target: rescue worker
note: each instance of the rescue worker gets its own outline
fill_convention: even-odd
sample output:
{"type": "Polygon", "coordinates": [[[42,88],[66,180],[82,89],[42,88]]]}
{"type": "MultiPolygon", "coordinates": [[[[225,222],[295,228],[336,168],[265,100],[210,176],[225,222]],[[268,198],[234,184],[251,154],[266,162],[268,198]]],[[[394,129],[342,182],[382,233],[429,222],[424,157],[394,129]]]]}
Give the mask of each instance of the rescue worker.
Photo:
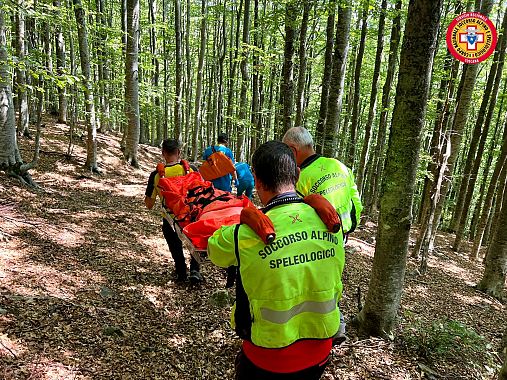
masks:
{"type": "MultiPolygon", "coordinates": [[[[282,139],[293,151],[301,173],[296,186],[297,192],[302,196],[317,193],[323,196],[336,208],[341,220],[346,241],[347,235],[353,232],[360,221],[362,206],[359,193],[351,170],[337,159],[324,157],[317,154],[314,149],[312,136],[305,127],[291,127],[285,134],[282,139]]],[[[346,339],[345,332],[346,325],[342,314],[341,317],[340,330],[334,341],[338,343],[346,339]]]]}
{"type": "MultiPolygon", "coordinates": [[[[233,172],[231,177],[231,174],[227,174],[221,177],[212,180],[214,187],[221,190],[230,192],[232,191],[231,180],[233,177],[235,186],[238,187],[238,183],[237,176],[236,172],[233,172]]],[[[224,133],[219,133],[217,140],[218,145],[214,145],[215,151],[221,151],[235,164],[234,156],[231,150],[227,147],[228,141],[228,136],[224,133]]],[[[207,160],[209,156],[213,153],[213,149],[211,145],[204,150],[203,155],[203,161],[207,160]]]]}
{"type": "Polygon", "coordinates": [[[240,196],[244,193],[248,198],[252,200],[253,198],[254,179],[249,166],[247,162],[239,162],[235,164],[238,181],[237,190],[237,195],[240,196]]]}
{"type": "Polygon", "coordinates": [[[276,234],[275,240],[267,246],[247,224],[220,227],[208,240],[208,252],[210,260],[220,267],[239,266],[236,290],[236,302],[232,310],[231,323],[243,343],[235,362],[236,380],[257,379],[298,379],[305,380],[320,379],[327,364],[332,345],[332,338],[338,330],[340,313],[337,303],[341,299],[342,287],[341,276],[344,264],[343,238],[341,233],[330,233],[313,208],[303,202],[296,192],[295,187],[299,172],[293,153],[287,145],[278,141],[271,141],[261,145],[253,154],[252,165],[257,193],[264,207],[263,211],[273,223],[276,234]]]}
{"type": "MultiPolygon", "coordinates": [[[[174,261],[176,275],[175,282],[183,282],[187,280],[187,268],[181,240],[166,218],[171,216],[167,215],[163,218],[162,231],[174,261]]],[[[181,163],[180,154],[181,143],[176,139],[165,139],[162,144],[162,155],[165,161],[165,177],[171,177],[185,175],[185,170],[181,163]]],[[[145,204],[148,209],[152,209],[156,202],[157,195],[160,197],[162,204],[164,204],[164,200],[159,191],[158,184],[160,177],[157,170],[150,174],[145,194],[145,204]]],[[[200,268],[199,264],[192,256],[190,264],[190,273],[189,280],[193,283],[197,283],[204,280],[199,270],[200,268]]]]}
{"type": "MultiPolygon", "coordinates": [[[[227,174],[224,176],[214,179],[211,181],[217,189],[225,191],[232,192],[232,186],[231,181],[232,177],[236,188],[238,188],[239,184],[236,171],[231,174],[227,174]]],[[[221,151],[235,164],[234,156],[232,152],[228,146],[228,136],[224,133],[220,133],[217,138],[218,145],[214,146],[215,151],[221,151]]],[[[236,275],[236,267],[231,267],[226,270],[227,281],[226,279],[226,288],[230,288],[234,286],[236,275]]],[[[203,153],[203,160],[207,160],[207,159],[213,152],[213,148],[208,146],[203,153]]]]}

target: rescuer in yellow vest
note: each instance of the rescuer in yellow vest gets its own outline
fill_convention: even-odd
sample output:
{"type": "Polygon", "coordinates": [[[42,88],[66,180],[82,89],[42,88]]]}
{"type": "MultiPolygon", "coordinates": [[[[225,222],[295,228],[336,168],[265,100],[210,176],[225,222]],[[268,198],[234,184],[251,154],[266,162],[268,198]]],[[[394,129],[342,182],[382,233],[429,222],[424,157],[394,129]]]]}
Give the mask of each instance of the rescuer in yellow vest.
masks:
{"type": "Polygon", "coordinates": [[[360,217],[362,209],[361,199],[351,170],[337,159],[324,157],[317,154],[314,149],[312,137],[306,128],[302,127],[292,127],[285,134],[282,141],[292,148],[296,158],[297,163],[301,173],[296,186],[297,192],[304,196],[317,193],[325,197],[336,209],[340,216],[345,234],[353,232],[360,221],[360,217]]]}
{"type": "MultiPolygon", "coordinates": [[[[305,127],[291,127],[285,134],[282,140],[292,149],[301,172],[296,187],[298,193],[303,196],[314,194],[319,194],[323,196],[336,208],[341,220],[345,236],[354,231],[359,222],[362,209],[361,199],[351,170],[337,159],[324,157],[316,154],[313,145],[313,138],[305,127]]],[[[336,344],[346,339],[345,332],[345,322],[342,314],[341,316],[340,330],[335,339],[336,344]]]]}
{"type": "Polygon", "coordinates": [[[242,348],[236,359],[236,379],[319,379],[324,371],[332,345],[332,338],[339,329],[339,309],[337,304],[342,294],[341,276],[344,264],[343,234],[339,233],[330,233],[313,208],[303,202],[296,192],[295,187],[299,172],[293,153],[287,145],[278,141],[270,141],[260,146],[252,156],[252,167],[258,196],[265,207],[263,211],[273,223],[277,238],[267,246],[248,225],[242,224],[222,227],[208,240],[208,253],[212,262],[221,267],[238,266],[238,278],[236,288],[236,302],[233,308],[231,318],[232,325],[243,340],[242,348]]]}

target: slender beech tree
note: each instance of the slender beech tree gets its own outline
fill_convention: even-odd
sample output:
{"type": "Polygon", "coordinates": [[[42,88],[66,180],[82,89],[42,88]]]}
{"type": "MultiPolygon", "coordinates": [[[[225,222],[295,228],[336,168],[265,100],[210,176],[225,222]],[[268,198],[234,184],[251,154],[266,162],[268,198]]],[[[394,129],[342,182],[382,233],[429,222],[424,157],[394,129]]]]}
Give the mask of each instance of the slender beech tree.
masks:
{"type": "MultiPolygon", "coordinates": [[[[56,59],[57,73],[58,77],[62,77],[64,73],[66,65],[65,54],[65,42],[64,35],[62,31],[62,27],[60,23],[55,23],[55,47],[56,59]]],[[[66,89],[67,87],[64,80],[60,79],[61,83],[58,87],[58,121],[61,123],[67,123],[67,104],[66,89]]],[[[62,12],[60,8],[60,0],[56,0],[52,2],[57,11],[60,16],[56,17],[61,17],[63,16],[62,12]]]]}
{"type": "Polygon", "coordinates": [[[503,205],[499,214],[498,222],[497,226],[503,226],[500,228],[496,228],[492,238],[492,240],[487,252],[483,276],[477,287],[480,290],[492,296],[499,298],[505,298],[504,289],[507,270],[507,228],[504,227],[507,225],[507,192],[504,192],[502,199],[499,199],[503,205]]]}
{"type": "Polygon", "coordinates": [[[417,258],[421,254],[420,272],[425,273],[426,269],[427,259],[432,252],[433,248],[431,237],[436,224],[434,219],[439,200],[445,172],[447,168],[447,163],[450,153],[449,133],[447,133],[447,119],[448,107],[451,98],[454,92],[454,80],[457,74],[457,66],[453,63],[460,61],[454,60],[449,53],[444,60],[444,75],[440,83],[440,88],[438,93],[437,112],[438,116],[435,121],[430,144],[430,155],[431,159],[427,167],[427,172],[431,173],[425,177],[424,182],[423,193],[418,218],[420,225],[419,232],[414,250],[412,256],[417,258]]]}
{"type": "MultiPolygon", "coordinates": [[[[350,128],[350,138],[348,141],[348,147],[346,161],[347,165],[352,168],[354,165],[357,140],[357,134],[359,126],[359,116],[360,110],[359,106],[361,95],[361,72],[365,48],[368,23],[369,7],[369,0],[364,0],[363,6],[361,31],[360,40],[358,51],[355,64],[354,77],[354,95],[352,101],[352,116],[350,128]]],[[[360,186],[358,191],[361,191],[360,186]]]]}
{"type": "Polygon", "coordinates": [[[376,211],[378,195],[378,185],[382,176],[384,148],[386,138],[388,114],[389,114],[390,95],[394,77],[398,54],[398,50],[401,37],[401,14],[402,0],[397,0],[395,7],[395,15],[391,29],[389,53],[386,77],[382,91],[381,110],[379,121],[378,132],[372,161],[373,163],[370,178],[367,182],[369,186],[366,197],[363,197],[365,205],[364,213],[369,215],[372,211],[376,211]]]}
{"type": "MultiPolygon", "coordinates": [[[[218,73],[219,77],[218,82],[217,117],[217,130],[221,130],[223,125],[223,120],[224,98],[223,94],[224,88],[224,63],[226,58],[227,52],[227,18],[226,16],[227,12],[222,12],[222,25],[220,51],[219,59],[218,66],[219,64],[218,73]]],[[[224,10],[227,5],[227,0],[224,0],[224,10]]],[[[254,96],[256,87],[254,82],[253,86],[254,96]]],[[[255,115],[255,106],[252,111],[255,115]]],[[[256,4],[258,7],[258,0],[256,0],[256,4]]],[[[214,136],[209,136],[212,138],[214,136]]],[[[255,63],[255,56],[254,61],[255,63]]]]}
{"type": "Polygon", "coordinates": [[[326,41],[324,57],[324,65],[322,82],[321,87],[321,95],[319,111],[319,117],[317,123],[317,128],[315,136],[316,151],[323,154],[325,137],[325,128],[329,95],[331,76],[333,65],[333,55],[335,22],[336,4],[336,0],[330,0],[327,9],[328,15],[326,25],[326,41]]]}
{"type": "Polygon", "coordinates": [[[96,22],[98,31],[97,34],[97,67],[99,83],[99,100],[101,115],[101,120],[100,127],[101,131],[107,131],[111,128],[110,121],[109,80],[110,82],[109,65],[110,65],[109,54],[106,46],[108,37],[107,28],[108,28],[106,11],[105,9],[104,0],[96,0],[96,22]]]}
{"type": "Polygon", "coordinates": [[[259,52],[262,48],[261,46],[262,34],[259,25],[259,0],[254,0],[254,8],[253,43],[254,47],[252,55],[252,101],[251,124],[252,132],[250,142],[250,150],[251,152],[255,151],[260,142],[261,124],[260,105],[261,95],[261,88],[259,64],[259,52]]]}
{"type": "Polygon", "coordinates": [[[351,17],[352,11],[350,1],[340,2],[338,9],[338,17],[336,27],[334,50],[332,61],[332,68],[330,82],[330,87],[328,96],[327,115],[325,118],[324,135],[324,143],[323,154],[327,156],[333,156],[335,148],[335,140],[339,130],[339,117],[341,110],[345,77],[345,73],[349,43],[351,17]]]}
{"type": "Polygon", "coordinates": [[[455,214],[453,218],[457,222],[455,225],[456,236],[453,245],[453,250],[458,250],[463,237],[468,214],[465,210],[465,205],[469,206],[471,202],[486,140],[493,115],[503,69],[507,44],[505,33],[507,29],[507,10],[503,16],[502,30],[504,31],[500,36],[498,40],[492,66],[491,67],[480,110],[479,111],[466,164],[465,165],[464,174],[460,189],[460,193],[458,199],[462,198],[461,203],[456,205],[455,214]],[[477,143],[480,134],[480,141],[477,143]]]}
{"type": "Polygon", "coordinates": [[[126,86],[125,95],[125,110],[128,122],[126,140],[126,144],[124,154],[125,160],[135,167],[138,167],[137,154],[140,135],[139,95],[139,70],[138,57],[139,35],[139,19],[140,15],[139,0],[127,0],[127,40],[125,66],[125,82],[126,86]]]}
{"type": "Polygon", "coordinates": [[[472,249],[470,253],[470,258],[474,260],[479,258],[479,251],[481,246],[488,221],[492,212],[493,201],[496,188],[501,186],[497,181],[497,178],[501,178],[501,174],[502,170],[507,170],[506,160],[507,158],[507,125],[504,125],[503,140],[500,154],[497,160],[490,182],[479,222],[477,228],[472,249]]]}
{"type": "Polygon", "coordinates": [[[387,0],[382,0],[378,22],[377,42],[377,46],[370,96],[368,116],[365,127],[365,135],[364,139],[357,171],[357,181],[356,179],[357,186],[361,194],[364,192],[362,190],[363,186],[363,180],[365,175],[366,165],[369,149],[372,127],[375,114],[377,98],[377,94],[378,80],[380,75],[380,71],[382,59],[384,35],[385,17],[387,9],[387,0]]]}
{"type": "MultiPolygon", "coordinates": [[[[462,138],[468,117],[471,102],[477,76],[480,66],[479,64],[464,64],[457,106],[454,115],[452,127],[451,142],[451,154],[448,161],[449,173],[455,175],[454,170],[456,161],[458,157],[462,138]]],[[[493,4],[493,0],[485,0],[482,4],[479,12],[487,16],[488,16],[492,8],[493,4]]],[[[445,199],[450,185],[450,181],[445,181],[442,190],[442,194],[441,203],[445,199]]],[[[440,212],[437,212],[436,219],[438,220],[440,216],[440,212]]]]}
{"type": "MultiPolygon", "coordinates": [[[[174,0],[174,7],[175,11],[174,15],[175,19],[175,49],[176,47],[175,56],[176,60],[175,65],[176,74],[175,81],[175,91],[174,114],[174,136],[179,139],[181,136],[182,102],[182,91],[183,87],[182,84],[183,80],[182,75],[183,70],[182,55],[182,50],[181,11],[181,0],[174,0]]],[[[190,13],[190,10],[186,11],[190,13]]],[[[190,57],[186,58],[190,60],[190,57]]]]}
{"type": "Polygon", "coordinates": [[[304,116],[305,96],[304,91],[306,82],[307,50],[307,41],[308,21],[311,5],[308,0],[303,0],[303,13],[299,36],[299,64],[296,97],[296,116],[294,126],[302,126],[304,116]]]}
{"type": "MultiPolygon", "coordinates": [[[[22,160],[19,151],[17,142],[14,109],[11,86],[12,76],[8,62],[4,14],[3,10],[0,14],[0,169],[9,173],[14,172],[22,164],[22,160]]],[[[0,8],[5,4],[0,0],[0,8]]]]}
{"type": "MultiPolygon", "coordinates": [[[[34,158],[30,163],[24,163],[20,155],[18,147],[11,85],[12,81],[12,76],[8,62],[8,60],[4,14],[2,10],[0,13],[0,169],[9,175],[18,179],[23,183],[33,186],[35,185],[28,171],[37,165],[39,154],[39,145],[40,125],[39,123],[36,136],[34,158]]],[[[3,9],[4,3],[0,0],[0,9],[3,9]]]]}
{"type": "Polygon", "coordinates": [[[185,23],[185,47],[186,63],[185,67],[186,71],[185,84],[186,82],[185,91],[185,105],[186,103],[185,112],[185,141],[188,141],[188,137],[190,132],[191,105],[193,85],[192,68],[192,62],[193,60],[191,55],[190,36],[191,4],[190,0],[187,0],[186,4],[185,23]]]}
{"type": "Polygon", "coordinates": [[[197,161],[198,145],[198,140],[201,130],[202,95],[203,79],[204,74],[203,70],[206,51],[206,45],[207,37],[206,33],[207,23],[207,7],[206,0],[202,0],[201,5],[200,43],[199,56],[196,84],[196,91],[194,115],[194,124],[192,142],[192,160],[197,161]]]}
{"type": "Polygon", "coordinates": [[[412,207],[421,138],[426,109],[434,51],[437,46],[436,38],[439,26],[442,0],[410,0],[409,5],[405,33],[401,51],[398,81],[385,169],[385,176],[382,181],[382,191],[378,232],[371,278],[365,304],[357,318],[361,332],[368,335],[385,336],[391,335],[396,324],[396,317],[400,303],[406,266],[406,259],[412,216],[412,207]]]}
{"type": "Polygon", "coordinates": [[[501,351],[503,355],[503,365],[500,371],[498,376],[498,380],[507,380],[507,329],[503,332],[503,336],[501,346],[501,351]]]}
{"type": "MultiPolygon", "coordinates": [[[[241,78],[241,85],[240,98],[239,113],[238,117],[239,121],[239,126],[245,130],[248,123],[247,114],[247,93],[249,82],[248,66],[247,65],[249,44],[250,6],[250,0],[244,0],[244,9],[243,28],[242,37],[241,60],[240,64],[241,78]]],[[[243,161],[244,157],[243,144],[245,140],[245,134],[238,131],[237,135],[236,156],[239,161],[243,161]]]]}
{"type": "Polygon", "coordinates": [[[90,60],[89,47],[87,27],[85,11],[80,0],[73,0],[75,14],[78,32],[78,37],[83,87],[84,91],[84,97],[87,132],[87,157],[85,166],[93,172],[98,172],[97,161],[97,132],[94,99],[90,81],[91,81],[90,60]]]}
{"type": "Polygon", "coordinates": [[[279,97],[280,113],[279,120],[280,124],[277,129],[277,133],[281,136],[292,126],[293,118],[292,120],[293,102],[293,85],[293,66],[294,46],[296,30],[296,26],[298,13],[298,7],[294,0],[290,0],[286,5],[285,14],[285,33],[284,56],[279,97]]]}
{"type": "Polygon", "coordinates": [[[230,135],[232,127],[234,106],[235,102],[234,99],[236,74],[239,50],[240,36],[240,23],[242,12],[243,0],[239,0],[239,6],[236,10],[236,12],[231,12],[231,26],[230,30],[231,34],[229,39],[230,43],[229,67],[228,82],[226,116],[226,133],[230,135]]]}
{"type": "Polygon", "coordinates": [[[17,65],[16,76],[16,87],[18,99],[17,103],[18,107],[18,133],[26,137],[30,136],[29,127],[29,120],[28,97],[26,78],[26,72],[25,67],[27,63],[25,59],[25,54],[26,46],[25,42],[26,38],[25,31],[25,12],[27,7],[23,0],[18,3],[19,8],[16,14],[16,53],[19,64],[17,65]]]}

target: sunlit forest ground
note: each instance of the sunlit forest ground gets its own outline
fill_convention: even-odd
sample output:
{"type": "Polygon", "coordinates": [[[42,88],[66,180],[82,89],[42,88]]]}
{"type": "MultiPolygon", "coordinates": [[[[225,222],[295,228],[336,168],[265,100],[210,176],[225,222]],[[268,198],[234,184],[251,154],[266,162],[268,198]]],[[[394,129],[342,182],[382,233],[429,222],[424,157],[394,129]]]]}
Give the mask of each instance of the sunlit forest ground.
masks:
{"type": "MultiPolygon", "coordinates": [[[[67,156],[68,127],[48,121],[43,131],[40,164],[32,173],[41,190],[27,189],[11,178],[0,176],[0,379],[233,379],[233,362],[241,342],[230,329],[228,320],[233,291],[225,292],[225,273],[208,262],[203,265],[204,284],[196,287],[172,282],[172,260],[162,235],[159,213],[145,209],[143,202],[145,185],[149,174],[161,158],[158,148],[140,145],[140,168],[136,169],[122,163],[118,134],[99,134],[99,175],[92,175],[83,168],[86,156],[84,139],[77,139],[71,158],[67,156]]],[[[481,276],[483,267],[450,250],[451,236],[440,234],[435,255],[429,259],[429,272],[422,276],[416,274],[417,262],[409,260],[398,329],[392,340],[358,338],[354,327],[348,326],[348,341],[333,349],[332,359],[322,379],[492,379],[501,362],[497,352],[506,320],[505,305],[475,290],[474,286],[481,276]]],[[[354,315],[366,297],[374,251],[375,224],[368,220],[348,243],[342,309],[348,318],[354,315]]],[[[25,162],[31,160],[34,140],[19,139],[20,149],[25,162]]]]}

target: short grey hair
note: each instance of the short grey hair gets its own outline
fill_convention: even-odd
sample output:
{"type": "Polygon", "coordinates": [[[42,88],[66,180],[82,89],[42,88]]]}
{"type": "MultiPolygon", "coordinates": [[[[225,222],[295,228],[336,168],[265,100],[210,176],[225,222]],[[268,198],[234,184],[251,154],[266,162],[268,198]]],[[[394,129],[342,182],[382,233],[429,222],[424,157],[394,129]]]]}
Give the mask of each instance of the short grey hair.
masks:
{"type": "Polygon", "coordinates": [[[282,139],[283,142],[287,144],[292,144],[298,147],[313,147],[313,139],[311,135],[307,129],[303,127],[292,127],[286,132],[282,139]]]}

